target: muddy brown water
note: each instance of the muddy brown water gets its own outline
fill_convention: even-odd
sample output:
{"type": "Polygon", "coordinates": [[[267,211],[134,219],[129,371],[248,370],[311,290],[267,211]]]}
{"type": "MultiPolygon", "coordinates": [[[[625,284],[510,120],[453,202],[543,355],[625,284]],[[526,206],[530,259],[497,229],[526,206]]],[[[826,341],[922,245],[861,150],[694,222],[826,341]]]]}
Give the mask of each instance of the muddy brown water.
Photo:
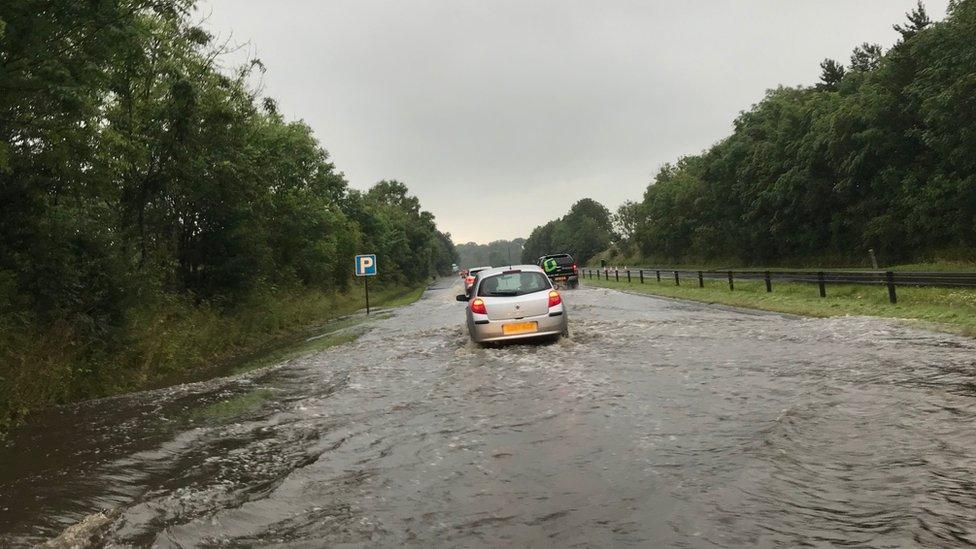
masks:
{"type": "Polygon", "coordinates": [[[287,545],[580,546],[769,547],[836,544],[868,547],[959,546],[976,544],[976,345],[972,340],[872,318],[813,319],[739,311],[589,288],[565,292],[573,335],[556,344],[481,348],[468,343],[455,281],[447,281],[428,291],[420,301],[372,323],[359,340],[248,374],[81,404],[39,416],[0,448],[0,546],[28,545],[53,538],[75,523],[93,524],[95,540],[107,546],[287,545]]]}

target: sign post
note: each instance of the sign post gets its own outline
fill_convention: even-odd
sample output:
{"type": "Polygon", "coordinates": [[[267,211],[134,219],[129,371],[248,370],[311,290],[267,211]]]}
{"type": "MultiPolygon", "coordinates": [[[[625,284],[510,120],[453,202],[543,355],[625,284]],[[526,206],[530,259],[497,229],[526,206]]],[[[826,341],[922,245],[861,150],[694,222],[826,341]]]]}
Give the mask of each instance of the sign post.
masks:
{"type": "Polygon", "coordinates": [[[364,278],[364,283],[366,307],[366,313],[368,316],[370,312],[368,288],[368,277],[377,275],[376,258],[376,254],[363,254],[355,256],[355,275],[364,278]]]}

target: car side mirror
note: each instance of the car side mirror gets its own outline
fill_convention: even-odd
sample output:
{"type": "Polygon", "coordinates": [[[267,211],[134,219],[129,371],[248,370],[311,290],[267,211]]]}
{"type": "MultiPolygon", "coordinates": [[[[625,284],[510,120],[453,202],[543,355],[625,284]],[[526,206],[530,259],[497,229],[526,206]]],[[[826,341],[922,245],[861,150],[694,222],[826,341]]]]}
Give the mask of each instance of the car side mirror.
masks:
{"type": "Polygon", "coordinates": [[[462,302],[466,302],[469,301],[469,296],[462,294],[456,296],[456,301],[462,302]]]}

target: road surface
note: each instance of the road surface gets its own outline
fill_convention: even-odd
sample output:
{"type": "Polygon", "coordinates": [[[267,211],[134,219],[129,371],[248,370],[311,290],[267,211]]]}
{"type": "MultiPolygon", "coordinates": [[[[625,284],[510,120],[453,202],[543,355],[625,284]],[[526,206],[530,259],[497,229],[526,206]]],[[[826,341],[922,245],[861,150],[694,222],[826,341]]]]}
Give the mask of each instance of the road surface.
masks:
{"type": "Polygon", "coordinates": [[[457,281],[442,281],[418,302],[365,324],[370,330],[357,341],[241,376],[86,403],[42,415],[0,449],[0,545],[24,545],[63,535],[96,536],[109,545],[191,546],[217,544],[320,546],[326,544],[445,546],[601,546],[627,544],[687,547],[849,544],[876,547],[966,545],[976,541],[976,345],[972,340],[869,318],[812,319],[742,311],[587,288],[563,293],[570,309],[572,336],[556,344],[480,348],[467,341],[457,281]]]}

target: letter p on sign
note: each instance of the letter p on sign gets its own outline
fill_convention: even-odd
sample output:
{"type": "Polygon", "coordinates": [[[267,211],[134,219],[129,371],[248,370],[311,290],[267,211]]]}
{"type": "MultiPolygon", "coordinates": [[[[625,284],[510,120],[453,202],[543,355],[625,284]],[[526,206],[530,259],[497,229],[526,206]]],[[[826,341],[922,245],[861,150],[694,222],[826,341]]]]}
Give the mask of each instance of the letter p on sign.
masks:
{"type": "Polygon", "coordinates": [[[355,256],[355,272],[356,276],[374,276],[377,274],[376,263],[376,254],[365,254],[355,256]]]}

